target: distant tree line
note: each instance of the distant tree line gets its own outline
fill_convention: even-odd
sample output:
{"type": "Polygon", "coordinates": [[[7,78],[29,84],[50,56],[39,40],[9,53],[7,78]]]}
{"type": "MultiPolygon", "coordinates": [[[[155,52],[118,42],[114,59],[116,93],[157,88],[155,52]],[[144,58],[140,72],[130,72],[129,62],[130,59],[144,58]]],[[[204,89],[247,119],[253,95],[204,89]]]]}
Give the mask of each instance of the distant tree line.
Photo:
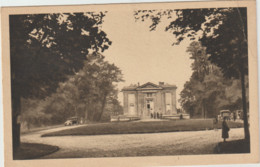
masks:
{"type": "Polygon", "coordinates": [[[121,70],[113,64],[110,63],[104,60],[104,56],[96,52],[87,56],[88,61],[85,61],[83,69],[78,72],[74,75],[70,76],[68,80],[64,82],[60,82],[56,92],[49,96],[43,99],[23,99],[22,108],[22,114],[21,121],[29,128],[32,126],[37,126],[50,125],[64,123],[64,121],[71,117],[83,118],[83,122],[90,121],[106,121],[110,120],[110,115],[113,115],[117,113],[122,113],[122,107],[117,97],[118,91],[115,84],[119,82],[123,81],[121,70]]]}
{"type": "MultiPolygon", "coordinates": [[[[209,55],[206,54],[206,47],[203,47],[200,42],[192,42],[188,48],[187,47],[187,52],[191,55],[190,59],[194,60],[192,61],[191,68],[193,72],[190,78],[190,80],[185,83],[184,88],[181,92],[179,101],[183,109],[193,117],[203,117],[201,118],[215,117],[219,115],[219,111],[223,109],[228,109],[232,111],[237,110],[242,110],[241,84],[239,79],[231,78],[225,78],[220,68],[215,65],[208,60],[209,55]]],[[[246,86],[248,92],[248,80],[246,80],[246,86]]],[[[247,105],[248,103],[248,96],[247,98],[247,105]]]]}

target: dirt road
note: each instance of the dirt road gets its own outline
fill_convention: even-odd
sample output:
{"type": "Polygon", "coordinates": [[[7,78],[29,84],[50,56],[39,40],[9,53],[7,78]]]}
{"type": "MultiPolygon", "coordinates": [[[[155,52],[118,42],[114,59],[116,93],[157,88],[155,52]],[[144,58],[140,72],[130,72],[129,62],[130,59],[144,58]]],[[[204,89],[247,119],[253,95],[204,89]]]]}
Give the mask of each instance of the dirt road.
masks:
{"type": "MultiPolygon", "coordinates": [[[[221,136],[221,130],[217,130],[185,132],[156,133],[144,134],[135,134],[113,135],[82,136],[73,136],[51,137],[41,137],[42,134],[46,133],[70,128],[74,128],[73,126],[71,127],[61,127],[53,129],[45,130],[24,135],[21,138],[22,142],[40,143],[58,146],[60,150],[52,154],[46,156],[41,158],[70,158],[93,157],[111,157],[134,156],[148,156],[171,155],[213,154],[213,151],[218,142],[222,141],[221,136]]],[[[229,140],[243,139],[243,129],[230,129],[230,136],[229,140]]]]}

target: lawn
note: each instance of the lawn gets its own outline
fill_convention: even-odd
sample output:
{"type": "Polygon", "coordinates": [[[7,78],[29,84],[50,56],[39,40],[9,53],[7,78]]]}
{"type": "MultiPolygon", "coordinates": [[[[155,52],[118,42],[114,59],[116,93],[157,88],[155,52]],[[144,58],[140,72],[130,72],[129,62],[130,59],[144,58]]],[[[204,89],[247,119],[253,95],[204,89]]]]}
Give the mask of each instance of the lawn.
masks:
{"type": "MultiPolygon", "coordinates": [[[[81,135],[94,135],[117,134],[123,134],[146,133],[151,133],[168,132],[187,131],[191,131],[208,130],[213,129],[213,120],[211,119],[192,119],[190,120],[179,120],[165,121],[143,122],[138,121],[134,122],[121,122],[101,123],[89,124],[85,126],[83,126],[76,128],[63,130],[44,134],[43,133],[42,137],[53,136],[58,136],[81,135]]],[[[228,124],[230,128],[236,128],[243,127],[243,123],[235,122],[231,122],[231,120],[228,124]]],[[[219,122],[217,126],[221,129],[221,122],[219,122]]]]}
{"type": "Polygon", "coordinates": [[[250,143],[244,139],[240,139],[242,140],[238,140],[223,142],[221,142],[216,146],[215,151],[217,153],[223,154],[232,153],[250,153],[250,143]]]}
{"type": "Polygon", "coordinates": [[[21,143],[18,149],[14,152],[13,159],[16,160],[33,159],[41,157],[55,152],[59,150],[59,147],[55,146],[48,145],[44,144],[28,143],[21,143]]]}

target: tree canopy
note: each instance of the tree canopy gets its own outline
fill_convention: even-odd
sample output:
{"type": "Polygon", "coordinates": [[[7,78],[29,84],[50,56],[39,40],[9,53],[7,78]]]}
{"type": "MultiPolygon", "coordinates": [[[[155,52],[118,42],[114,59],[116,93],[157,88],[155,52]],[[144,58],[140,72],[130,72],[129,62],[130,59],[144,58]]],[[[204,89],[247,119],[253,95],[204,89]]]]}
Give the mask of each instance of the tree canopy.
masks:
{"type": "Polygon", "coordinates": [[[92,51],[103,51],[108,48],[111,43],[106,34],[106,33],[100,29],[106,12],[95,13],[90,12],[86,13],[68,13],[46,14],[20,15],[10,15],[10,35],[11,57],[12,91],[14,95],[25,97],[43,97],[55,91],[60,81],[65,81],[68,75],[72,75],[80,69],[82,68],[87,54],[92,51]]]}
{"type": "Polygon", "coordinates": [[[240,110],[242,108],[241,101],[241,85],[239,79],[228,79],[224,78],[223,74],[220,70],[220,68],[213,64],[207,59],[206,48],[201,46],[202,45],[198,42],[193,41],[187,49],[187,52],[191,55],[190,59],[194,61],[191,65],[193,73],[189,81],[186,82],[182,91],[181,92],[179,101],[183,109],[190,114],[195,117],[215,117],[219,115],[219,111],[223,109],[228,109],[232,111],[236,110],[240,110]]]}

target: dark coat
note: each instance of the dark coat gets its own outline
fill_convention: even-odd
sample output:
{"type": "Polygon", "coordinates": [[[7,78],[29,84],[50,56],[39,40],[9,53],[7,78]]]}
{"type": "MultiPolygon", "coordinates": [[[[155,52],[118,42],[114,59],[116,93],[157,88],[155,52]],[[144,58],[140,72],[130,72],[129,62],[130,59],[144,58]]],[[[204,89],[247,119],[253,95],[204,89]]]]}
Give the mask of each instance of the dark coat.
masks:
{"type": "Polygon", "coordinates": [[[228,133],[230,129],[228,126],[226,121],[223,121],[222,126],[222,138],[229,138],[229,133],[228,133]]]}

